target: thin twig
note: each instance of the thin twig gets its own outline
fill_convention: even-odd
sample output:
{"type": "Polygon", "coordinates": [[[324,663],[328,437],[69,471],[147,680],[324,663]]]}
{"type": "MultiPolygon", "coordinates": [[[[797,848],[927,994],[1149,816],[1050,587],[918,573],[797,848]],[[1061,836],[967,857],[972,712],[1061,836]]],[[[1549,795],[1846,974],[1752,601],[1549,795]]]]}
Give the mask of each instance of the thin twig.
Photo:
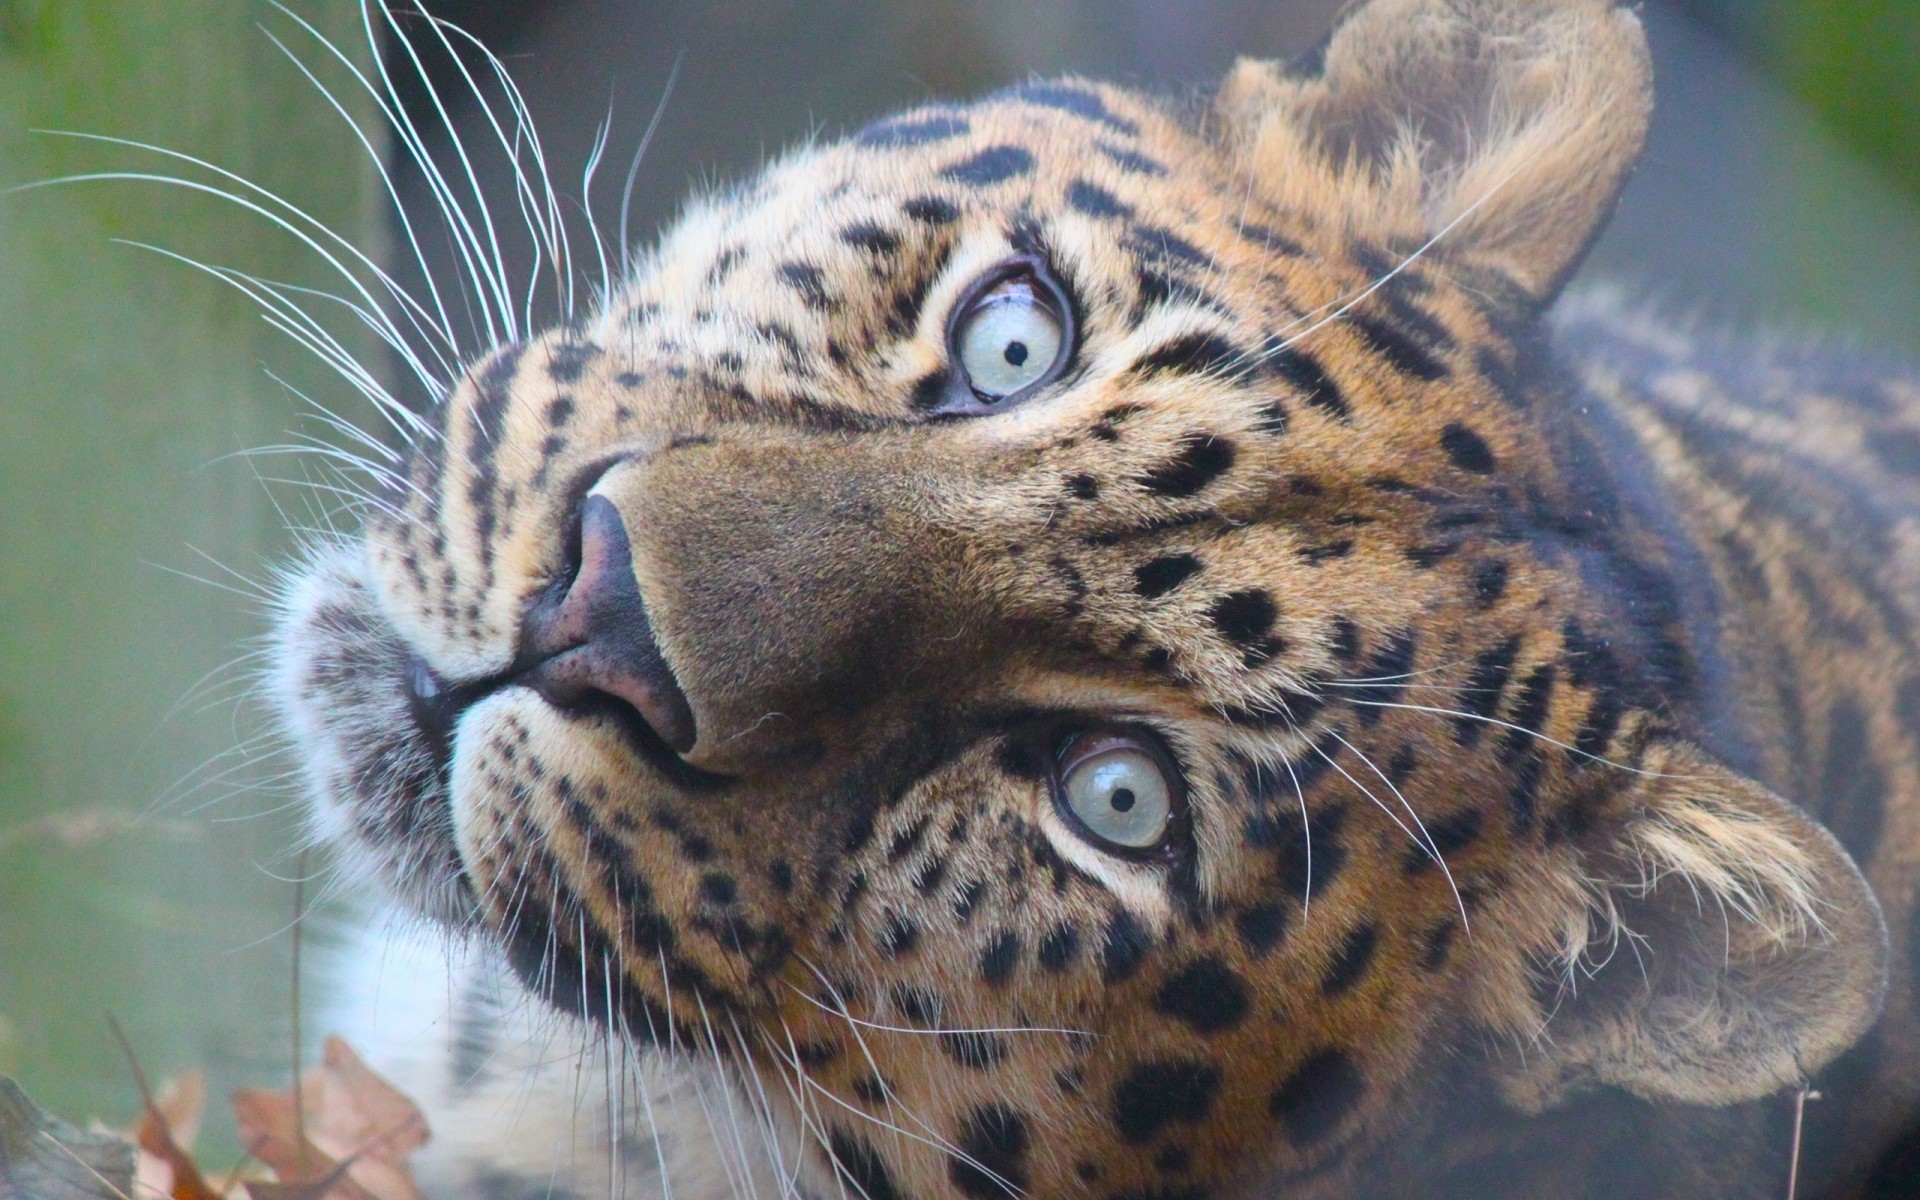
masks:
{"type": "Polygon", "coordinates": [[[1801,1156],[1805,1109],[1808,1101],[1822,1099],[1821,1093],[1812,1089],[1811,1082],[1803,1078],[1799,1083],[1795,1096],[1795,1104],[1792,1134],[1787,1200],[1796,1200],[1797,1187],[1801,1156]]]}

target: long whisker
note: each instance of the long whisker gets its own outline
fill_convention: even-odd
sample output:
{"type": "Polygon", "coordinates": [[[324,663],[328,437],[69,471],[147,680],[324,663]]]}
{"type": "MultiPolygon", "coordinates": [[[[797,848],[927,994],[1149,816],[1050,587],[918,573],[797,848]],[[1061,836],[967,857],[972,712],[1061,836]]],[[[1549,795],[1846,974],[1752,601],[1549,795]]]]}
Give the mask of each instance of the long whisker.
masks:
{"type": "Polygon", "coordinates": [[[1653,771],[1591,753],[1542,732],[1492,717],[1446,707],[1351,699],[1349,703],[1359,706],[1420,712],[1463,720],[1478,721],[1500,729],[1527,736],[1581,758],[1647,778],[1678,779],[1695,778],[1688,774],[1653,771]]]}
{"type": "Polygon", "coordinates": [[[856,1027],[882,1032],[936,1037],[954,1034],[1054,1034],[1082,1038],[1099,1036],[1088,1031],[1065,1028],[1019,1026],[995,1027],[924,1028],[895,1026],[855,1017],[848,1013],[825,1004],[790,982],[788,987],[808,1003],[856,1027]]]}
{"type": "MultiPolygon", "coordinates": [[[[443,378],[450,378],[457,370],[447,355],[456,354],[458,343],[444,299],[426,257],[414,221],[400,197],[385,154],[374,146],[373,140],[346,109],[343,103],[276,34],[263,28],[263,33],[286,56],[342,119],[373,164],[405,240],[424,281],[433,312],[430,316],[420,304],[401,304],[417,331],[428,336],[429,348],[438,361],[443,378]]],[[[278,10],[301,26],[341,63],[367,93],[390,126],[392,117],[384,99],[371,85],[357,66],[314,26],[276,0],[268,0],[278,10]]]]}
{"type": "Polygon", "coordinates": [[[629,218],[633,193],[642,162],[661,123],[669,101],[673,94],[687,53],[683,50],[677,53],[658,101],[634,153],[625,178],[622,191],[618,231],[623,274],[630,274],[633,269],[633,250],[629,232],[629,218]]]}
{"type": "Polygon", "coordinates": [[[1470,923],[1465,905],[1450,869],[1433,838],[1418,813],[1390,777],[1376,765],[1371,757],[1343,737],[1337,730],[1328,729],[1329,735],[1353,752],[1388,788],[1418,830],[1418,844],[1439,867],[1447,882],[1462,918],[1462,927],[1471,933],[1470,923]]]}
{"type": "Polygon", "coordinates": [[[498,234],[475,169],[452,118],[418,50],[391,9],[382,4],[361,0],[362,23],[370,46],[379,46],[373,15],[376,8],[394,43],[412,65],[457,157],[469,191],[479,210],[478,228],[426,146],[425,140],[401,100],[382,59],[381,84],[399,119],[396,130],[441,205],[480,307],[488,344],[520,341],[519,325],[515,317],[498,234]]]}

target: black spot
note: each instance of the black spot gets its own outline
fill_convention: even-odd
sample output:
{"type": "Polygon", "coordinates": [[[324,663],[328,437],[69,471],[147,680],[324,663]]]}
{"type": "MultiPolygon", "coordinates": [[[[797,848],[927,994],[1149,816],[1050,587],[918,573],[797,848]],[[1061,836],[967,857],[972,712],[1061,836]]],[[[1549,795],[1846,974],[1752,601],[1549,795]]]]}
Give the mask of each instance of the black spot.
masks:
{"type": "Polygon", "coordinates": [[[1359,709],[1359,719],[1364,726],[1376,723],[1386,710],[1380,706],[1398,703],[1414,665],[1417,647],[1413,634],[1404,630],[1394,634],[1372,657],[1362,670],[1367,682],[1350,690],[1349,695],[1359,709]]]}
{"type": "Polygon", "coordinates": [[[1494,456],[1484,439],[1466,425],[1451,422],[1443,428],[1440,438],[1441,445],[1454,465],[1460,469],[1475,473],[1484,474],[1492,472],[1496,465],[1494,456]]]}
{"type": "Polygon", "coordinates": [[[959,211],[953,203],[938,197],[923,196],[911,198],[903,203],[902,211],[909,217],[924,224],[939,226],[952,223],[958,219],[959,211]]]}
{"type": "Polygon", "coordinates": [[[1070,923],[1062,923],[1049,931],[1040,944],[1038,951],[1038,960],[1044,970],[1055,973],[1065,969],[1077,953],[1080,938],[1078,928],[1070,923]]]}
{"type": "Polygon", "coordinates": [[[1400,746],[1389,761],[1385,773],[1390,781],[1397,787],[1404,783],[1419,766],[1419,754],[1412,742],[1400,746]]]}
{"type": "Polygon", "coordinates": [[[942,1051],[956,1063],[973,1070],[988,1070],[1002,1062],[1011,1050],[1005,1039],[986,1033],[969,1030],[942,1032],[938,1037],[942,1051]]]}
{"type": "Polygon", "coordinates": [[[886,1102],[890,1091],[877,1075],[868,1074],[857,1077],[852,1084],[852,1089],[857,1099],[869,1105],[878,1105],[886,1102]]]}
{"type": "Polygon", "coordinates": [[[930,826],[931,817],[921,816],[907,827],[895,834],[888,847],[887,856],[888,863],[897,863],[913,853],[920,847],[930,826]]]}
{"type": "MultiPolygon", "coordinates": [[[[1290,810],[1284,808],[1248,819],[1246,833],[1255,847],[1275,849],[1275,879],[1283,895],[1302,898],[1331,885],[1343,869],[1348,856],[1342,837],[1347,811],[1338,807],[1319,814],[1310,825],[1296,807],[1290,810]]],[[[1292,775],[1282,771],[1279,783],[1291,792],[1292,777],[1298,776],[1303,790],[1330,768],[1326,759],[1317,754],[1293,768],[1292,775]]]]}
{"type": "Polygon", "coordinates": [[[852,1186],[863,1200],[905,1200],[904,1194],[898,1189],[883,1158],[867,1140],[834,1125],[829,1134],[829,1155],[837,1172],[852,1186]]]}
{"type": "Polygon", "coordinates": [[[1068,493],[1077,499],[1087,501],[1096,499],[1099,494],[1099,483],[1092,475],[1079,474],[1069,478],[1066,482],[1068,493]]]}
{"type": "Polygon", "coordinates": [[[1349,312],[1345,318],[1362,336],[1373,350],[1399,372],[1429,382],[1445,379],[1450,372],[1447,364],[1397,326],[1379,318],[1349,312]]]}
{"type": "Polygon", "coordinates": [[[971,920],[978,905],[985,894],[987,885],[982,880],[972,880],[963,885],[954,903],[954,912],[957,920],[963,925],[971,920]]]}
{"type": "Polygon", "coordinates": [[[898,250],[900,243],[898,235],[871,223],[857,223],[842,230],[839,236],[846,244],[877,254],[888,255],[898,250]]]}
{"type": "Polygon", "coordinates": [[[1296,1146],[1304,1147],[1321,1141],[1338,1129],[1364,1095],[1364,1080],[1350,1058],[1338,1049],[1327,1049],[1310,1056],[1272,1093],[1268,1110],[1285,1128],[1289,1138],[1296,1146]]]}
{"type": "Polygon", "coordinates": [[[1137,296],[1132,318],[1137,322],[1147,310],[1166,301],[1175,293],[1175,283],[1165,273],[1142,266],[1135,269],[1137,296]]]}
{"type": "Polygon", "coordinates": [[[1155,1156],[1154,1163],[1157,1170],[1165,1174],[1180,1174],[1186,1172],[1192,1165],[1192,1153],[1187,1147],[1179,1145],[1171,1145],[1166,1147],[1155,1156]]]}
{"type": "Polygon", "coordinates": [[[966,134],[970,127],[968,121],[958,116],[943,115],[916,119],[895,120],[868,127],[857,136],[861,145],[878,148],[889,148],[921,145],[966,134]]]}
{"type": "Polygon", "coordinates": [[[936,855],[925,864],[915,876],[913,885],[920,894],[929,896],[936,892],[945,880],[949,865],[948,859],[943,855],[936,855]]]}
{"type": "Polygon", "coordinates": [[[938,409],[947,402],[951,391],[952,377],[945,368],[930,372],[915,383],[910,396],[910,404],[918,412],[929,413],[938,409]]]}
{"type": "Polygon", "coordinates": [[[1237,227],[1237,232],[1245,239],[1261,247],[1287,256],[1302,257],[1308,253],[1304,245],[1270,226],[1242,221],[1237,227]]]}
{"type": "Polygon", "coordinates": [[[1142,256],[1185,264],[1190,267],[1207,270],[1215,266],[1213,257],[1190,242],[1164,227],[1141,224],[1133,226],[1127,237],[1127,244],[1142,256]]]}
{"type": "Polygon", "coordinates": [[[1138,374],[1147,375],[1163,373],[1213,375],[1243,381],[1252,374],[1254,364],[1248,352],[1213,333],[1196,331],[1159,346],[1134,362],[1131,369],[1138,374]]]}
{"type": "Polygon", "coordinates": [[[576,383],[586,369],[601,353],[600,348],[592,343],[558,343],[551,348],[547,369],[549,377],[556,382],[566,384],[576,383]]]}
{"type": "Polygon", "coordinates": [[[827,1066],[839,1058],[843,1051],[841,1046],[835,1042],[798,1042],[793,1047],[794,1056],[802,1066],[815,1069],[827,1066]]]}
{"type": "Polygon", "coordinates": [[[1207,434],[1191,434],[1183,438],[1174,457],[1137,478],[1140,485],[1151,494],[1169,497],[1187,497],[1199,492],[1231,468],[1237,456],[1233,442],[1207,434]]]}
{"type": "Polygon", "coordinates": [[[852,855],[863,849],[872,837],[875,831],[874,815],[871,810],[862,810],[856,813],[849,825],[842,847],[844,854],[852,855]]]}
{"type": "Polygon", "coordinates": [[[1132,149],[1101,141],[1095,145],[1099,152],[1124,170],[1134,173],[1155,177],[1164,176],[1168,171],[1163,164],[1132,149]]]}
{"type": "Polygon", "coordinates": [[[899,957],[909,954],[917,947],[921,931],[917,923],[900,913],[892,913],[888,917],[881,936],[881,948],[892,957],[899,957]]]}
{"type": "Polygon", "coordinates": [[[1203,567],[1201,561],[1192,554],[1180,553],[1152,559],[1136,568],[1134,591],[1143,598],[1154,599],[1164,595],[1191,577],[1203,567]]]}
{"type": "Polygon", "coordinates": [[[1278,904],[1262,903],[1244,910],[1237,915],[1235,922],[1240,939],[1249,954],[1257,957],[1271,951],[1284,936],[1287,924],[1287,914],[1285,908],[1278,904]]]}
{"type": "Polygon", "coordinates": [[[831,300],[825,287],[823,273],[817,266],[800,262],[789,262],[781,265],[777,271],[779,278],[799,292],[805,305],[810,309],[823,310],[830,306],[831,300]]]}
{"type": "Polygon", "coordinates": [[[1151,937],[1128,910],[1120,909],[1112,917],[1105,932],[1101,953],[1103,981],[1109,984],[1118,983],[1132,976],[1139,967],[1152,945],[1151,937]]]}
{"type": "Polygon", "coordinates": [[[1407,559],[1421,570],[1430,569],[1457,551],[1458,546],[1447,544],[1436,544],[1410,547],[1405,552],[1407,559]]]}
{"type": "Polygon", "coordinates": [[[1456,924],[1450,920],[1442,923],[1429,930],[1423,941],[1420,964],[1425,971],[1432,972],[1440,970],[1448,960],[1457,930],[1456,924]]]}
{"type": "Polygon", "coordinates": [[[980,971],[982,980],[992,986],[1001,986],[1009,979],[1018,963],[1021,947],[1018,935],[1011,931],[1003,931],[994,937],[982,953],[980,959],[980,971]]]}
{"type": "Polygon", "coordinates": [[[925,1026],[937,1023],[940,1018],[941,1006],[939,998],[927,989],[905,985],[897,985],[889,993],[889,1002],[907,1020],[917,1025],[925,1026]]]}
{"type": "Polygon", "coordinates": [[[942,172],[944,177],[969,186],[988,186],[1027,174],[1033,169],[1034,159],[1031,153],[1022,147],[1011,145],[1001,145],[988,148],[961,162],[949,167],[942,172]]]}
{"type": "Polygon", "coordinates": [[[1286,405],[1281,400],[1273,400],[1260,407],[1255,427],[1263,432],[1276,436],[1284,435],[1290,427],[1290,413],[1286,405]]]}
{"type": "Polygon", "coordinates": [[[1184,1022],[1199,1033],[1212,1034],[1237,1027],[1244,1019],[1250,1006],[1246,982],[1218,958],[1208,957],[1191,963],[1163,984],[1153,999],[1156,1011],[1184,1022]]]}
{"type": "Polygon", "coordinates": [[[561,395],[550,401],[545,410],[545,418],[548,425],[552,427],[562,426],[571,418],[576,404],[571,396],[561,395]]]}
{"type": "Polygon", "coordinates": [[[1132,216],[1132,209],[1103,188],[1084,180],[1075,180],[1069,187],[1066,198],[1070,207],[1086,215],[1101,218],[1126,218],[1132,216]]]}
{"type": "Polygon", "coordinates": [[[1002,95],[1025,103],[1061,110],[1103,124],[1124,135],[1131,136],[1138,134],[1138,124],[1112,113],[1098,94],[1081,88],[1049,83],[1023,85],[1008,89],[1002,95]]]}
{"type": "Polygon", "coordinates": [[[1209,608],[1208,615],[1216,630],[1236,646],[1246,646],[1265,636],[1271,629],[1277,617],[1277,606],[1265,590],[1250,589],[1228,594],[1215,601],[1209,608]]]}
{"type": "Polygon", "coordinates": [[[1456,718],[1455,738],[1461,745],[1470,746],[1475,744],[1501,705],[1521,643],[1520,635],[1514,635],[1499,645],[1482,653],[1476,657],[1465,688],[1459,700],[1462,715],[1456,718]]]}
{"type": "Polygon", "coordinates": [[[1261,360],[1271,372],[1311,405],[1334,419],[1345,421],[1350,418],[1350,408],[1340,389],[1329,377],[1317,358],[1306,352],[1288,346],[1278,335],[1268,339],[1261,352],[1261,360]]]}
{"type": "Polygon", "coordinates": [[[1509,564],[1503,560],[1494,559],[1483,561],[1475,566],[1472,576],[1472,583],[1476,605],[1483,610],[1492,607],[1504,596],[1509,577],[1509,564]]]}
{"type": "Polygon", "coordinates": [[[1360,632],[1355,622],[1343,615],[1333,619],[1330,648],[1334,656],[1342,662],[1352,662],[1357,658],[1360,648],[1360,632]]]}
{"type": "Polygon", "coordinates": [[[1318,566],[1327,561],[1347,557],[1355,547],[1352,539],[1344,539],[1321,545],[1306,547],[1299,551],[1299,557],[1309,565],[1318,566]]]}
{"type": "Polygon", "coordinates": [[[1024,1161],[1030,1140],[1025,1120],[1018,1111],[1001,1104],[992,1104],[972,1109],[963,1120],[957,1142],[961,1155],[950,1157],[949,1172],[953,1183],[966,1195],[986,1200],[1003,1195],[1019,1197],[1028,1185],[1024,1161]]]}
{"type": "Polygon", "coordinates": [[[737,898],[737,883],[731,875],[721,872],[710,872],[702,877],[699,887],[702,898],[708,902],[721,905],[731,904],[737,898]]]}
{"type": "Polygon", "coordinates": [[[1115,1123],[1124,1141],[1138,1146],[1151,1140],[1170,1123],[1196,1123],[1207,1117],[1222,1081],[1219,1069],[1211,1063],[1188,1060],[1168,1060],[1140,1064],[1118,1083],[1114,1092],[1115,1123]]]}
{"type": "MultiPolygon", "coordinates": [[[[1479,838],[1483,829],[1484,819],[1482,812],[1474,808],[1467,808],[1457,813],[1426,823],[1428,838],[1442,860],[1466,848],[1479,838]]],[[[1402,866],[1407,874],[1421,873],[1438,865],[1426,845],[1414,845],[1407,849],[1402,866]]]]}
{"type": "Polygon", "coordinates": [[[1595,694],[1582,724],[1573,741],[1575,752],[1597,759],[1604,755],[1614,736],[1623,713],[1622,704],[1613,693],[1603,691],[1595,694]]]}
{"type": "Polygon", "coordinates": [[[1363,924],[1350,932],[1334,956],[1322,981],[1322,992],[1328,996],[1338,996],[1352,989],[1365,974],[1374,956],[1378,941],[1377,930],[1370,924],[1363,924]]]}
{"type": "Polygon", "coordinates": [[[1557,678],[1557,669],[1551,662],[1536,667],[1523,681],[1515,704],[1508,718],[1509,728],[1502,739],[1500,755],[1502,761],[1510,764],[1529,751],[1537,748],[1536,738],[1548,714],[1557,678]]]}

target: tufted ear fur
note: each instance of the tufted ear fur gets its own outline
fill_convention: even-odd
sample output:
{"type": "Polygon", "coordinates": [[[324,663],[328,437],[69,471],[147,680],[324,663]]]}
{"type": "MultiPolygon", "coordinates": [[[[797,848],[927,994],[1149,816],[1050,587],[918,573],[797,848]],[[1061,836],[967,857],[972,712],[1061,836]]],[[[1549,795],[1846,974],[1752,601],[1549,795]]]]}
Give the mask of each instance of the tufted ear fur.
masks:
{"type": "Polygon", "coordinates": [[[1509,273],[1540,304],[1553,298],[1599,231],[1643,145],[1651,109],[1651,67],[1638,17],[1608,0],[1367,0],[1352,9],[1325,45],[1324,58],[1308,73],[1270,62],[1243,60],[1230,72],[1216,102],[1229,142],[1273,200],[1309,212],[1351,214],[1362,233],[1422,243],[1445,230],[1444,246],[1509,273]]]}
{"type": "Polygon", "coordinates": [[[1886,982],[1888,944],[1879,906],[1852,860],[1829,833],[1761,785],[1731,772],[1687,743],[1651,746],[1625,804],[1630,817],[1606,848],[1586,854],[1563,944],[1551,953],[1558,985],[1545,989],[1545,1026],[1538,1043],[1503,1066],[1508,1097],[1529,1111],[1545,1107],[1571,1086],[1586,1081],[1617,1085],[1646,1098],[1717,1106],[1761,1097],[1811,1075],[1857,1040],[1877,1018],[1886,982]]]}

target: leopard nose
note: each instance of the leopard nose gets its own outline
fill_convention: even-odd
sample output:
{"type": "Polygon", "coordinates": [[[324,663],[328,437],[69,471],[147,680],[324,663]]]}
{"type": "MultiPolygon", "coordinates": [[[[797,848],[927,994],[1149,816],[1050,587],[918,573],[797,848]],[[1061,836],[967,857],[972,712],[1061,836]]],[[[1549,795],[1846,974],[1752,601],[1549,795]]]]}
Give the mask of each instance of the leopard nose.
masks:
{"type": "Polygon", "coordinates": [[[517,678],[557,706],[574,707],[610,699],[628,704],[666,745],[682,755],[694,745],[697,735],[690,705],[655,638],[633,568],[629,536],[617,509],[605,496],[588,495],[579,512],[578,567],[570,583],[536,603],[526,617],[521,661],[529,664],[517,678]]]}

